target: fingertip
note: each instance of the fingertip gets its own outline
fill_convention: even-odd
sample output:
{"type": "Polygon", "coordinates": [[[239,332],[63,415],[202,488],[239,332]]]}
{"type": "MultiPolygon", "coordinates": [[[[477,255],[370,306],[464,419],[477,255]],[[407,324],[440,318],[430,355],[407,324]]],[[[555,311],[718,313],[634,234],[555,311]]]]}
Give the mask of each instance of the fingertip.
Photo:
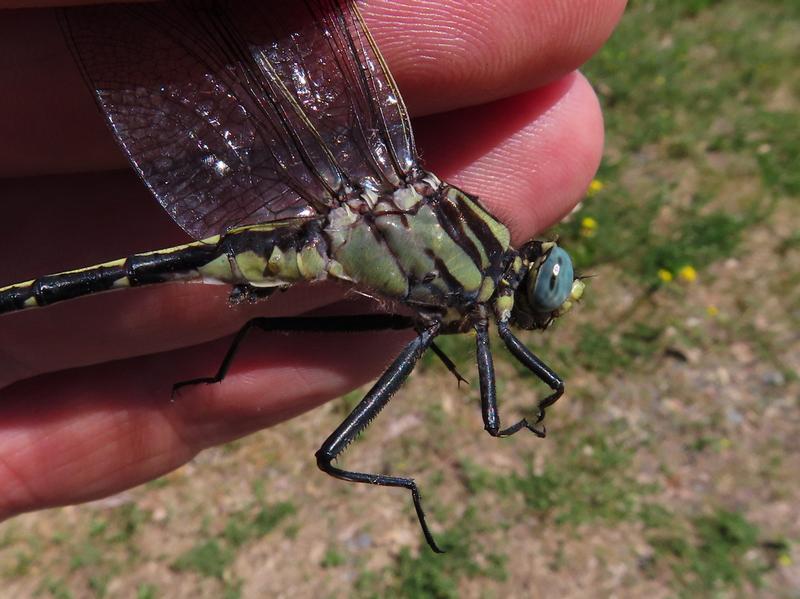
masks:
{"type": "Polygon", "coordinates": [[[511,229],[515,245],[522,243],[568,214],[582,197],[600,162],[604,140],[602,112],[596,95],[585,77],[576,72],[545,87],[486,105],[422,119],[417,125],[423,155],[435,157],[426,166],[453,184],[479,196],[495,215],[511,229]]]}
{"type": "Polygon", "coordinates": [[[460,0],[373,0],[361,8],[413,115],[423,115],[487,102],[522,93],[557,80],[578,68],[595,53],[611,34],[625,7],[625,0],[478,0],[467,2],[460,0]]]}

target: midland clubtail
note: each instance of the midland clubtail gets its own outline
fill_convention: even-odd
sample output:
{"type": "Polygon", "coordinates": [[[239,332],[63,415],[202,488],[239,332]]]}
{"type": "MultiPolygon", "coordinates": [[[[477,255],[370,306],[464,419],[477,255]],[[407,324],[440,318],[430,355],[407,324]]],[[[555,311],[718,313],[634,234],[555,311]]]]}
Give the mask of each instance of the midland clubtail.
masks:
{"type": "Polygon", "coordinates": [[[179,1],[70,8],[61,13],[63,27],[73,52],[115,136],[143,181],[173,220],[198,241],[0,288],[0,313],[35,308],[97,292],[165,282],[198,280],[232,285],[231,301],[256,300],[295,283],[330,279],[347,283],[386,306],[404,306],[411,315],[389,313],[360,316],[256,318],[241,328],[215,376],[177,383],[174,388],[222,381],[245,334],[253,328],[282,332],[412,329],[417,333],[342,424],[326,440],[315,455],[320,469],[343,480],[409,489],[427,544],[439,551],[426,523],[417,486],[410,478],[341,470],[332,462],[385,406],[429,348],[458,376],[451,361],[433,344],[436,335],[475,332],[483,421],[490,436],[507,436],[525,428],[542,437],[544,411],[564,393],[564,382],[512,334],[510,327],[542,330],[579,300],[585,285],[574,276],[570,256],[554,242],[533,240],[518,249],[511,248],[509,231],[473,196],[442,181],[421,167],[407,111],[395,83],[356,6],[346,0],[309,0],[271,5],[239,0],[179,1]],[[539,402],[536,416],[501,428],[488,328],[491,318],[510,353],[553,390],[539,402]]]}

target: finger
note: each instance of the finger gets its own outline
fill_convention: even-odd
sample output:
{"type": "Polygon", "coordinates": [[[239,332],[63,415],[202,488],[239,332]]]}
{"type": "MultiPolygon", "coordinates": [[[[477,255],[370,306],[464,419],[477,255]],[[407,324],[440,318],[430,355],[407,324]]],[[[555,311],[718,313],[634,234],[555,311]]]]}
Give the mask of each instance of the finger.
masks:
{"type": "MultiPolygon", "coordinates": [[[[435,118],[431,116],[419,124],[424,153],[432,169],[472,193],[480,195],[492,211],[510,226],[518,245],[571,210],[594,173],[602,148],[602,122],[595,96],[582,76],[571,76],[545,88],[520,97],[435,118]]],[[[0,323],[0,341],[6,358],[0,363],[0,375],[8,381],[43,372],[165,350],[206,341],[234,331],[261,306],[226,309],[226,291],[201,285],[158,285],[153,287],[80,299],[40,310],[4,317],[0,323]]],[[[277,295],[263,306],[277,314],[296,313],[317,307],[340,296],[335,289],[312,286],[277,295]]],[[[91,230],[85,236],[72,234],[53,245],[61,250],[91,240],[91,230]]],[[[12,227],[7,233],[14,247],[26,242],[12,227]]],[[[142,221],[140,231],[146,235],[148,225],[142,221]]],[[[31,251],[50,252],[32,245],[31,251]]]]}
{"type": "Polygon", "coordinates": [[[461,0],[374,0],[365,4],[362,10],[369,26],[413,114],[424,115],[492,101],[521,93],[561,78],[578,68],[599,49],[614,29],[625,7],[625,0],[474,0],[466,3],[461,0]]]}
{"type": "Polygon", "coordinates": [[[512,244],[518,246],[555,223],[571,211],[585,192],[601,160],[604,136],[602,113],[595,93],[583,75],[575,73],[540,89],[486,105],[421,119],[417,124],[423,154],[432,170],[450,182],[478,195],[498,219],[512,230],[512,244]]]}
{"type": "Polygon", "coordinates": [[[184,377],[213,373],[227,346],[219,342],[188,350],[52,374],[18,384],[5,391],[0,413],[0,519],[22,511],[89,500],[125,489],[170,471],[185,462],[202,449],[290,417],[365,382],[384,367],[403,341],[398,334],[332,335],[289,335],[257,333],[245,343],[230,375],[220,385],[184,388],[177,400],[169,401],[171,384],[184,377]]]}
{"type": "MultiPolygon", "coordinates": [[[[625,3],[620,0],[485,0],[480,2],[404,0],[382,0],[368,3],[363,10],[412,113],[423,114],[472,105],[522,92],[566,75],[585,60],[610,33],[625,3]]],[[[121,167],[126,163],[103,123],[71,57],[52,11],[10,11],[0,15],[0,56],[11,57],[6,68],[0,69],[0,89],[15,89],[15,94],[0,94],[0,177],[121,167]]]]}

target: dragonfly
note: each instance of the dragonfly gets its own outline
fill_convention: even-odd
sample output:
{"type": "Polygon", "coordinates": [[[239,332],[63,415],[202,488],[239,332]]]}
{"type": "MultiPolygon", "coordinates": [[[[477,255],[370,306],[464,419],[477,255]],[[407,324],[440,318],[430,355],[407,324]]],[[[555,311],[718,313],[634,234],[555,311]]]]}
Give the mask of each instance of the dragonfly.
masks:
{"type": "Polygon", "coordinates": [[[438,335],[474,333],[483,425],[492,437],[505,437],[525,429],[543,438],[545,411],[564,393],[564,381],[512,333],[512,326],[525,330],[544,329],[573,306],[584,294],[584,283],[575,274],[569,254],[554,241],[532,240],[514,249],[508,229],[471,194],[445,182],[424,169],[416,148],[408,112],[395,82],[356,4],[350,0],[308,0],[270,4],[235,0],[173,0],[157,3],[100,5],[64,9],[60,17],[67,40],[100,109],[130,163],[162,208],[196,241],[0,287],[0,314],[41,307],[95,293],[169,282],[223,283],[231,286],[230,302],[257,301],[294,284],[334,280],[376,300],[385,311],[361,315],[254,318],[239,330],[215,375],[176,383],[172,391],[223,381],[244,338],[254,329],[287,333],[411,330],[414,336],[352,411],[316,452],[316,463],[323,472],[346,481],[401,488],[409,491],[427,545],[441,553],[427,523],[417,484],[412,478],[346,470],[334,462],[382,410],[429,349],[461,380],[454,364],[434,342],[438,335]],[[531,416],[503,428],[499,415],[489,329],[491,321],[510,354],[552,389],[531,416]]]}

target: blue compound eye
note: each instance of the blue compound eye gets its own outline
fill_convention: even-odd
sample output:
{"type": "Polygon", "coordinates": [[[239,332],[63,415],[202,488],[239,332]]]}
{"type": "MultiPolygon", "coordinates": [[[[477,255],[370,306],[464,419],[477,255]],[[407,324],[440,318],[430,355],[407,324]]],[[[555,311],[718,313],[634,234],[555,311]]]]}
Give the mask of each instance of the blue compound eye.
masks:
{"type": "Polygon", "coordinates": [[[572,262],[568,253],[557,245],[551,251],[539,269],[531,289],[530,282],[528,287],[529,295],[529,300],[533,309],[540,312],[549,312],[557,310],[570,296],[574,278],[574,274],[572,262]]]}

